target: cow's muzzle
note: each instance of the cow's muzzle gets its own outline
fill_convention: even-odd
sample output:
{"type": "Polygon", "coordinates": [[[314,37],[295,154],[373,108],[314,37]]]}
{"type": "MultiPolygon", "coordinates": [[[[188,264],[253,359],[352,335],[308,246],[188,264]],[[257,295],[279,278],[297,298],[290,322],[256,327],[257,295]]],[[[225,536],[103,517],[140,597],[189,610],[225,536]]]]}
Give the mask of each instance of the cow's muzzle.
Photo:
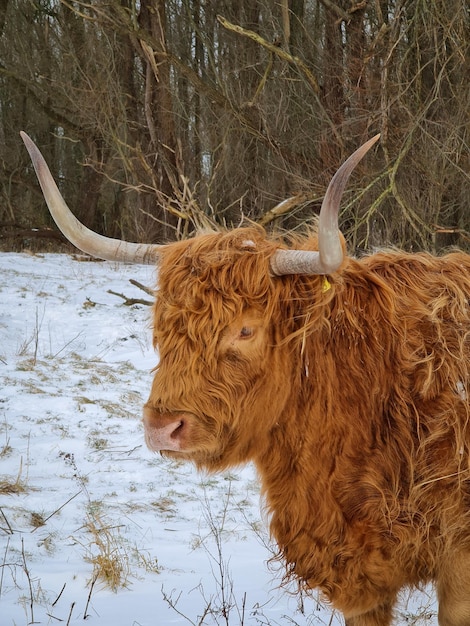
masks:
{"type": "Polygon", "coordinates": [[[144,405],[143,420],[145,431],[145,437],[148,448],[153,451],[183,451],[183,440],[188,428],[188,420],[191,416],[190,414],[183,412],[176,411],[172,412],[162,412],[148,405],[144,405]]]}

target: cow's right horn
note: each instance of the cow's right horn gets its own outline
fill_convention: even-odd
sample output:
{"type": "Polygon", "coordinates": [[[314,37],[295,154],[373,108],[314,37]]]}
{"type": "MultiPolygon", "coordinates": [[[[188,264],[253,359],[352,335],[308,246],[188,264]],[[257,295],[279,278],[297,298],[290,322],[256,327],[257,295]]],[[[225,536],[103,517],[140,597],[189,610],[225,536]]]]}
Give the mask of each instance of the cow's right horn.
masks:
{"type": "Polygon", "coordinates": [[[71,243],[84,252],[101,259],[142,264],[155,264],[158,260],[160,246],[152,244],[138,244],[110,238],[98,234],[90,230],[77,220],[68,207],[58,189],[45,160],[38,148],[25,132],[21,131],[20,134],[29,153],[48,207],[52,216],[58,227],[71,243]]]}
{"type": "Polygon", "coordinates": [[[308,274],[313,275],[334,273],[340,267],[343,261],[343,249],[338,224],[338,215],[342,195],[352,171],[367,152],[376,142],[380,138],[379,133],[365,143],[350,156],[337,171],[330,182],[324,197],[319,217],[318,236],[318,251],[278,250],[272,257],[270,261],[270,270],[273,275],[278,276],[293,274],[308,274]]]}

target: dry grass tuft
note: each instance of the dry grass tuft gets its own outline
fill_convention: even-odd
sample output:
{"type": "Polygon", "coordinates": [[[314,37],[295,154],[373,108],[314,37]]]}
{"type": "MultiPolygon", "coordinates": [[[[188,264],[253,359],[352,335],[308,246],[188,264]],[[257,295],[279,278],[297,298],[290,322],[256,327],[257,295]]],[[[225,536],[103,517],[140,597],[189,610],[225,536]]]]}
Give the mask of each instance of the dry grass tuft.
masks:
{"type": "Polygon", "coordinates": [[[15,479],[7,476],[0,477],[0,494],[19,494],[27,492],[28,488],[26,482],[22,478],[23,466],[23,462],[21,458],[18,474],[15,479]]]}
{"type": "Polygon", "coordinates": [[[117,591],[120,588],[125,588],[129,585],[130,567],[129,560],[126,553],[122,548],[122,541],[119,535],[119,527],[106,525],[100,516],[93,516],[89,516],[86,528],[92,536],[92,540],[89,548],[90,554],[85,557],[85,560],[93,565],[93,580],[100,580],[113,591],[117,591]]]}
{"type": "Polygon", "coordinates": [[[9,478],[0,478],[0,494],[8,494],[12,495],[19,494],[27,492],[27,487],[23,482],[18,479],[12,482],[9,478]]]}

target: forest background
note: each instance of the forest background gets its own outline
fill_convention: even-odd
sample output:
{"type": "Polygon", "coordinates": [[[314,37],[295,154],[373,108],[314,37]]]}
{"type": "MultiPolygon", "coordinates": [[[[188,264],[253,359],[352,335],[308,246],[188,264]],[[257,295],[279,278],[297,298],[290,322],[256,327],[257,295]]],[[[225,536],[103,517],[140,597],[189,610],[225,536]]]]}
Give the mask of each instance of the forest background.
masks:
{"type": "Polygon", "coordinates": [[[218,226],[234,227],[249,219],[268,227],[294,231],[313,221],[329,180],[344,159],[365,140],[380,131],[381,141],[356,170],[343,200],[341,226],[353,252],[391,244],[405,249],[438,251],[452,244],[470,248],[470,10],[467,0],[93,0],[0,0],[0,246],[15,249],[60,237],[49,216],[18,131],[26,130],[41,148],[71,209],[86,225],[109,236],[137,241],[160,242],[190,235],[195,229],[218,226]]]}

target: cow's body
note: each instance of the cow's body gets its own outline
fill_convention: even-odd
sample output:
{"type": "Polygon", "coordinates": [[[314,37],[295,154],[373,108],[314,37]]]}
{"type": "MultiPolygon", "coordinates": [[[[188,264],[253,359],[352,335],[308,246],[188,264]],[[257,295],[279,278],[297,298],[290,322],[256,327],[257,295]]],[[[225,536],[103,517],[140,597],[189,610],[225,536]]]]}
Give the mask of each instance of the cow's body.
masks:
{"type": "MultiPolygon", "coordinates": [[[[326,281],[322,276],[271,278],[266,266],[274,245],[254,231],[221,234],[172,245],[162,255],[153,329],[160,360],[146,412],[147,437],[151,448],[172,447],[157,440],[163,423],[183,422],[174,437],[181,449],[165,453],[214,471],[250,460],[256,463],[271,516],[271,530],[291,573],[311,587],[318,587],[347,617],[378,610],[380,618],[363,624],[386,624],[400,588],[436,579],[444,590],[448,575],[462,558],[470,569],[470,502],[469,459],[470,431],[467,397],[470,356],[470,322],[468,302],[470,291],[470,258],[461,252],[438,259],[426,254],[379,253],[359,261],[348,259],[339,273],[326,281]]],[[[449,623],[470,623],[470,570],[466,582],[466,621],[449,623]]]]}
{"type": "MultiPolygon", "coordinates": [[[[214,472],[252,460],[257,466],[270,515],[270,527],[290,574],[310,588],[319,588],[330,602],[344,613],[348,626],[389,626],[399,589],[433,580],[437,588],[440,626],[468,626],[470,622],[470,452],[469,375],[470,351],[470,256],[458,252],[438,259],[430,255],[383,252],[358,260],[342,258],[341,241],[334,241],[335,220],[321,210],[318,252],[305,255],[308,262],[295,265],[300,272],[314,270],[315,276],[290,272],[293,260],[259,228],[239,229],[223,234],[209,234],[155,249],[131,244],[125,251],[141,261],[157,255],[161,267],[154,313],[154,342],[160,358],[144,417],[148,447],[214,472]],[[333,254],[324,253],[332,240],[333,254]]],[[[74,232],[75,226],[36,147],[25,137],[50,208],[64,232],[74,232]]],[[[84,244],[81,230],[75,244],[96,255],[103,244],[103,237],[84,244]]],[[[105,239],[104,259],[123,252],[120,242],[105,239]]],[[[295,242],[295,249],[317,250],[316,237],[295,242]]],[[[345,184],[342,167],[337,177],[345,184]]]]}

